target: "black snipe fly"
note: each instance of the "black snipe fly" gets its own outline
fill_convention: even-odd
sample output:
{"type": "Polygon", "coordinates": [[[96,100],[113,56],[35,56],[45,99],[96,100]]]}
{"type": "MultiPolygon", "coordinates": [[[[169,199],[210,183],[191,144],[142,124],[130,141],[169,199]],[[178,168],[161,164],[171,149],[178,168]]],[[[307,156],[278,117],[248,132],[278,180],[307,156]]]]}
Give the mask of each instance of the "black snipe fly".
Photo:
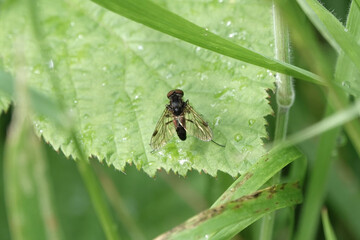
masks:
{"type": "Polygon", "coordinates": [[[175,89],[168,92],[167,96],[170,102],[166,107],[161,117],[156,126],[151,138],[150,144],[153,150],[159,149],[167,143],[175,133],[175,132],[182,141],[185,141],[187,137],[187,133],[203,141],[211,141],[220,146],[225,147],[217,143],[212,140],[212,132],[208,124],[190,105],[188,99],[185,103],[182,98],[184,95],[183,91],[179,89],[175,89]]]}

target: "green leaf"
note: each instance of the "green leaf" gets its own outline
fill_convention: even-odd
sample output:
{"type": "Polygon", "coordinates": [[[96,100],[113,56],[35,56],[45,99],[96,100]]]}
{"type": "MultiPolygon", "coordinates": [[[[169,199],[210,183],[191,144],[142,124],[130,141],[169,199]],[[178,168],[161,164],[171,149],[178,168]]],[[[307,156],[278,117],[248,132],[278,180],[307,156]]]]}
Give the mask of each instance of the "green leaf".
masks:
{"type": "MultiPolygon", "coordinates": [[[[283,184],[270,187],[219,206],[202,212],[189,220],[155,239],[205,239],[209,238],[214,239],[221,239],[221,236],[215,238],[213,237],[215,233],[223,229],[236,223],[243,224],[242,229],[266,214],[275,210],[301,203],[302,197],[298,184],[290,183],[292,184],[283,184]]],[[[236,233],[239,231],[235,229],[236,233]]]]}
{"type": "MultiPolygon", "coordinates": [[[[344,87],[348,88],[350,93],[357,97],[360,97],[360,68],[355,66],[353,62],[343,53],[341,53],[338,58],[337,65],[337,70],[335,73],[335,81],[341,83],[344,87]]],[[[359,5],[354,2],[352,2],[349,12],[346,28],[348,29],[349,33],[353,35],[354,38],[359,39],[360,37],[360,24],[359,26],[360,18],[360,9],[359,5]]],[[[358,49],[359,47],[354,47],[354,49],[358,49]]],[[[360,45],[360,41],[356,42],[360,45]]]]}
{"type": "Polygon", "coordinates": [[[328,197],[329,204],[339,218],[351,231],[355,239],[360,239],[360,222],[358,221],[358,217],[360,213],[360,208],[356,207],[360,201],[360,192],[358,191],[360,188],[359,182],[355,172],[352,171],[351,166],[347,165],[344,165],[341,161],[337,161],[333,166],[330,175],[328,184],[329,188],[328,197]]]}
{"type": "Polygon", "coordinates": [[[278,172],[290,163],[305,156],[296,149],[297,148],[291,147],[284,149],[275,149],[271,151],[259,159],[256,164],[252,165],[250,169],[245,173],[238,178],[218,199],[211,207],[215,207],[230,201],[252,193],[256,191],[272,177],[278,172]]]}
{"type": "Polygon", "coordinates": [[[353,63],[360,70],[360,45],[355,36],[349,33],[349,29],[344,27],[331,13],[316,0],[296,0],[302,9],[307,15],[312,22],[317,28],[320,32],[339,53],[343,51],[346,55],[353,63]]]}
{"type": "MultiPolygon", "coordinates": [[[[296,148],[292,147],[293,148],[281,149],[274,149],[265,155],[244,174],[235,181],[218,199],[211,207],[216,207],[229,201],[234,200],[241,197],[252,193],[257,190],[282,169],[290,163],[294,161],[299,162],[304,162],[305,158],[296,148]]],[[[225,239],[229,239],[242,230],[245,226],[250,225],[253,221],[253,219],[247,219],[246,222],[242,222],[231,225],[224,228],[213,236],[214,238],[225,239]]],[[[295,181],[303,180],[298,178],[292,179],[295,181]]]]}
{"type": "MultiPolygon", "coordinates": [[[[26,8],[17,2],[3,7],[0,17],[0,49],[4,70],[14,73],[15,56],[12,50],[20,40],[26,50],[26,68],[31,86],[46,95],[51,99],[56,99],[49,78],[49,70],[57,75],[60,82],[63,103],[74,119],[77,126],[79,138],[87,155],[92,155],[113,165],[118,169],[124,170],[126,163],[132,163],[152,175],[160,168],[184,175],[190,168],[216,175],[218,169],[234,176],[244,171],[256,161],[264,152],[261,138],[267,137],[264,117],[272,112],[266,99],[267,95],[266,90],[273,88],[273,79],[270,72],[190,45],[159,33],[118,16],[90,2],[70,1],[53,2],[40,1],[38,13],[45,40],[48,44],[46,50],[51,59],[43,61],[28,25],[26,8]],[[183,143],[175,137],[160,151],[151,154],[149,142],[156,123],[168,102],[166,95],[168,91],[175,88],[181,88],[192,106],[207,120],[213,131],[215,141],[227,145],[224,149],[210,142],[203,142],[191,136],[183,143]]],[[[265,55],[273,56],[272,43],[271,6],[254,1],[242,0],[235,4],[231,2],[187,3],[168,1],[167,8],[197,23],[206,25],[209,29],[265,55]]],[[[52,144],[55,149],[61,149],[67,156],[71,155],[76,157],[74,144],[68,135],[47,118],[38,115],[34,121],[37,132],[52,144]]]]}
{"type": "Polygon", "coordinates": [[[323,209],[322,210],[322,219],[324,231],[326,239],[327,240],[334,240],[338,239],[336,237],[333,229],[330,222],[327,209],[325,208],[323,209]]]}

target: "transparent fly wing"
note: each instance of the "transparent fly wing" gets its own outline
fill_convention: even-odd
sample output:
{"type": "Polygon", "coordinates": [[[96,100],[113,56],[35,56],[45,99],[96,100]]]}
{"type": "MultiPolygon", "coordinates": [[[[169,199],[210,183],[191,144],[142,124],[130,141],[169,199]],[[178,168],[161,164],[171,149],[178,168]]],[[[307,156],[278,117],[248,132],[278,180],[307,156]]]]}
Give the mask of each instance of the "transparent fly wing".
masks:
{"type": "Polygon", "coordinates": [[[150,145],[153,150],[159,149],[160,148],[166,144],[172,137],[176,132],[173,123],[173,119],[172,114],[167,107],[164,111],[156,126],[151,138],[150,145]]]}
{"type": "Polygon", "coordinates": [[[189,134],[203,141],[211,141],[212,139],[212,132],[209,126],[205,120],[189,105],[188,100],[184,111],[186,122],[186,126],[183,126],[189,134]]]}

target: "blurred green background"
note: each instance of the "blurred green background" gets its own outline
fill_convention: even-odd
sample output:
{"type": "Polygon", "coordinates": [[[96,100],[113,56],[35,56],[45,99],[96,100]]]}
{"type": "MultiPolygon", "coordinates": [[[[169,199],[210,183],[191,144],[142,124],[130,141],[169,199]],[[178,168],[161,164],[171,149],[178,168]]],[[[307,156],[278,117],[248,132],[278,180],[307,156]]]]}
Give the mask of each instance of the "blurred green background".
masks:
{"type": "MultiPolygon", "coordinates": [[[[197,213],[209,207],[229,185],[233,182],[233,178],[220,172],[217,177],[213,178],[203,173],[191,172],[185,178],[177,176],[171,173],[159,172],[155,178],[151,178],[143,172],[138,170],[133,166],[128,166],[124,174],[105,164],[101,164],[96,160],[90,160],[98,176],[109,188],[105,190],[112,200],[117,202],[119,208],[113,211],[114,216],[118,223],[119,232],[123,239],[150,239],[175,226],[197,213]],[[139,235],[132,235],[135,231],[139,235]]],[[[43,143],[46,149],[47,165],[47,173],[57,216],[64,235],[64,239],[106,239],[95,213],[75,162],[71,159],[67,159],[61,152],[55,152],[49,144],[43,143]]],[[[335,172],[330,176],[329,193],[325,202],[328,208],[331,222],[339,239],[356,239],[349,211],[359,211],[359,204],[351,206],[341,203],[343,197],[352,196],[345,190],[338,187],[337,182],[342,181],[348,182],[351,187],[350,193],[359,194],[360,162],[346,135],[342,133],[338,140],[338,160],[334,165],[345,174],[338,176],[335,172]]],[[[302,81],[295,82],[296,99],[290,113],[289,128],[289,134],[296,132],[318,121],[323,116],[325,107],[324,92],[316,86],[302,81]]],[[[3,113],[0,118],[0,239],[11,239],[4,200],[3,155],[4,144],[7,129],[11,120],[12,108],[7,113],[3,113]]],[[[325,6],[339,19],[344,23],[346,18],[350,2],[349,0],[322,0],[325,6]]],[[[310,169],[315,155],[316,138],[299,145],[308,158],[310,169]]],[[[256,231],[258,224],[245,230],[238,239],[253,239],[257,236],[256,231]]],[[[267,119],[269,123],[268,131],[271,137],[274,125],[274,117],[270,115],[267,119]]],[[[328,50],[329,58],[336,60],[336,53],[322,40],[328,50]]],[[[293,58],[295,65],[306,68],[294,51],[293,58]]],[[[321,224],[318,231],[318,239],[324,238],[321,224]]],[[[271,104],[276,104],[272,97],[271,104]]]]}

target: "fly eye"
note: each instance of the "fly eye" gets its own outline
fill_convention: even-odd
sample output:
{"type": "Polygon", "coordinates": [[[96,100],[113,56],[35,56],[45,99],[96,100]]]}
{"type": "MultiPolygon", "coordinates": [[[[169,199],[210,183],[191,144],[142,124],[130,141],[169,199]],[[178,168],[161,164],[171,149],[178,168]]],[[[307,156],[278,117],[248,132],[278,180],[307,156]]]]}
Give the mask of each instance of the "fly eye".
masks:
{"type": "Polygon", "coordinates": [[[172,90],[168,92],[167,97],[167,98],[171,99],[169,98],[174,94],[175,90],[172,90]]]}
{"type": "Polygon", "coordinates": [[[170,99],[171,96],[175,94],[181,97],[184,95],[183,91],[179,89],[174,89],[176,90],[172,90],[168,92],[167,97],[170,99]]]}
{"type": "Polygon", "coordinates": [[[174,90],[174,91],[176,94],[181,96],[181,98],[184,94],[182,90],[178,89],[174,90]]]}

